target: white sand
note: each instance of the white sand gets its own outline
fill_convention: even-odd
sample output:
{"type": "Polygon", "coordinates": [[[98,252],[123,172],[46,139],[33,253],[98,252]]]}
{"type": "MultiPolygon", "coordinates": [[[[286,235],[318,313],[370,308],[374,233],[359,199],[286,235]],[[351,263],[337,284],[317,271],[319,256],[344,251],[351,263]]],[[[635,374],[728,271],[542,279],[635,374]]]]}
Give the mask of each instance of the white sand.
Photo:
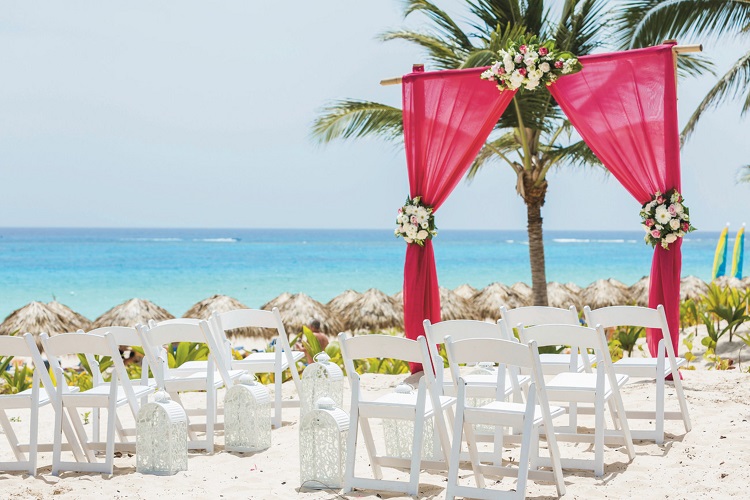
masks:
{"type": "MultiPolygon", "coordinates": [[[[680,421],[667,421],[667,440],[663,446],[637,441],[635,445],[637,455],[633,463],[628,463],[622,450],[608,449],[605,453],[605,477],[596,479],[591,472],[565,471],[566,498],[746,498],[750,487],[750,375],[734,371],[714,371],[698,370],[685,373],[684,382],[693,424],[693,430],[686,435],[680,421]]],[[[170,477],[147,476],[135,473],[135,458],[126,456],[115,460],[115,476],[109,479],[97,474],[64,473],[60,478],[50,475],[51,453],[40,453],[40,475],[32,477],[19,473],[0,474],[0,498],[156,498],[167,495],[172,498],[337,498],[333,492],[299,490],[298,419],[294,410],[286,410],[284,427],[273,431],[273,444],[269,450],[256,454],[242,455],[223,452],[223,435],[217,437],[217,451],[212,455],[197,453],[189,455],[189,470],[170,477]]],[[[653,401],[653,380],[628,385],[623,394],[627,408],[647,408],[653,401]]],[[[424,472],[421,477],[420,498],[444,498],[444,475],[424,472]]],[[[371,394],[392,389],[402,377],[379,375],[364,375],[363,388],[371,394]]],[[[555,495],[554,485],[530,483],[528,493],[532,498],[549,498],[555,495]]],[[[50,440],[53,417],[51,408],[45,407],[41,419],[41,439],[50,440]]],[[[358,498],[403,498],[399,495],[367,491],[347,495],[358,498]]],[[[367,474],[369,467],[363,449],[358,452],[358,471],[367,474]]],[[[10,412],[23,420],[15,425],[21,434],[28,421],[28,413],[10,412]]],[[[385,469],[386,477],[405,479],[408,473],[385,469]]],[[[667,390],[668,409],[677,409],[672,387],[667,390]]],[[[566,456],[575,451],[572,444],[561,444],[561,452],[566,456]]],[[[507,479],[497,487],[512,488],[512,481],[507,479]]],[[[3,441],[2,456],[8,457],[8,448],[3,441]]],[[[201,395],[192,393],[190,400],[201,401],[201,395]]],[[[293,393],[293,387],[286,383],[285,392],[293,393]]],[[[470,471],[464,470],[461,477],[470,478],[470,471]]],[[[587,448],[579,445],[579,455],[587,448]]]]}

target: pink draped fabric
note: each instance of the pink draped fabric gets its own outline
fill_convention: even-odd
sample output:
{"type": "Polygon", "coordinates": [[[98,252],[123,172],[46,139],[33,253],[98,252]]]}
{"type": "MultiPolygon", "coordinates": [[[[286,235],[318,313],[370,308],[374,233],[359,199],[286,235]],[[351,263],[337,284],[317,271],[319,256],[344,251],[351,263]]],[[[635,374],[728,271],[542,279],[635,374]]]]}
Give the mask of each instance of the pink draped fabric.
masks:
{"type": "MultiPolygon", "coordinates": [[[[515,93],[507,91],[500,92],[492,82],[479,78],[484,68],[471,69],[407,74],[402,79],[405,147],[411,197],[422,196],[422,201],[437,210],[447,198],[468,169],[515,93]]],[[[414,339],[424,334],[423,319],[440,322],[440,300],[432,241],[428,240],[423,247],[413,244],[407,245],[404,273],[404,318],[406,338],[414,339]]],[[[421,371],[420,365],[411,365],[412,372],[421,371]]]]}
{"type": "MultiPolygon", "coordinates": [[[[672,188],[681,189],[676,92],[676,79],[672,48],[672,43],[655,47],[581,57],[583,71],[562,77],[550,87],[550,91],[584,140],[604,165],[640,204],[648,202],[657,190],[664,192],[672,188]]],[[[681,262],[681,238],[666,249],[655,247],[650,278],[649,307],[655,307],[660,304],[664,306],[675,351],[678,351],[679,327],[679,305],[681,262]]],[[[659,335],[654,331],[648,331],[647,338],[651,355],[656,357],[659,335]]],[[[633,214],[633,227],[638,227],[638,213],[633,214]]]]}

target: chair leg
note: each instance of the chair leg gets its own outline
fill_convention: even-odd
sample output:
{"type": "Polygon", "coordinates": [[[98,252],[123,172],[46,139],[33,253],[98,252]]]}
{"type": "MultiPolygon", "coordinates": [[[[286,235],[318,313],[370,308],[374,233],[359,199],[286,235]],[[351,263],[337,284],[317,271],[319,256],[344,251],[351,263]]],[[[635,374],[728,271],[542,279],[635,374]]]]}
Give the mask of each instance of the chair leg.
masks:
{"type": "Polygon", "coordinates": [[[595,427],[594,450],[595,455],[594,462],[594,472],[595,476],[600,477],[604,475],[603,460],[605,423],[604,414],[604,401],[602,400],[603,396],[598,393],[595,403],[595,427]]]}
{"type": "Polygon", "coordinates": [[[29,474],[35,477],[37,470],[38,440],[39,416],[39,408],[37,404],[32,404],[30,419],[30,446],[28,455],[29,459],[29,474]]]}
{"type": "Polygon", "coordinates": [[[361,418],[360,423],[366,448],[373,472],[373,476],[377,479],[382,479],[382,470],[378,461],[369,419],[365,418],[361,418]]]}
{"type": "MultiPolygon", "coordinates": [[[[446,492],[446,500],[452,500],[455,496],[455,490],[458,485],[458,471],[459,467],[462,442],[462,436],[464,415],[463,406],[463,398],[459,396],[456,413],[453,424],[453,438],[449,462],[448,478],[446,492]]],[[[461,394],[461,388],[458,393],[461,394]]]]}
{"type": "Polygon", "coordinates": [[[20,462],[26,461],[26,457],[24,455],[19,449],[19,443],[8,418],[4,410],[0,410],[0,425],[5,433],[8,441],[14,454],[16,460],[20,462]]]}
{"type": "MultiPolygon", "coordinates": [[[[61,459],[62,435],[63,409],[62,405],[60,404],[53,403],[55,412],[54,436],[53,445],[53,454],[52,475],[57,476],[59,474],[61,459]]],[[[70,441],[71,436],[67,436],[70,441]]]]}
{"type": "Polygon", "coordinates": [[[111,397],[109,405],[107,419],[107,439],[105,455],[106,474],[113,475],[113,468],[116,422],[117,418],[116,413],[116,397],[111,397]]]}
{"type": "Polygon", "coordinates": [[[354,477],[354,469],[356,458],[356,447],[359,423],[359,415],[357,403],[359,395],[356,386],[352,390],[352,396],[350,422],[347,438],[347,452],[344,478],[344,482],[342,490],[344,494],[351,491],[354,477]]]}
{"type": "Polygon", "coordinates": [[[665,396],[665,378],[663,375],[663,369],[657,373],[656,384],[656,394],[655,431],[655,443],[660,446],[664,441],[664,418],[665,396]]]}
{"type": "Polygon", "coordinates": [[[679,371],[673,365],[672,370],[672,376],[682,415],[685,431],[689,433],[692,427],[687,404],[679,371]]]}
{"type": "Polygon", "coordinates": [[[520,453],[518,468],[517,484],[516,491],[519,499],[525,498],[525,494],[528,475],[530,456],[530,452],[534,412],[535,408],[530,405],[526,412],[524,419],[522,443],[520,453]]]}
{"type": "Polygon", "coordinates": [[[213,454],[214,444],[214,432],[216,415],[217,397],[217,392],[215,388],[209,387],[206,392],[206,432],[205,436],[206,440],[206,452],[209,454],[213,454]]]}
{"type": "Polygon", "coordinates": [[[274,411],[273,428],[280,428],[282,425],[282,388],[283,372],[277,367],[274,373],[274,389],[275,387],[274,402],[275,406],[274,411]]]}

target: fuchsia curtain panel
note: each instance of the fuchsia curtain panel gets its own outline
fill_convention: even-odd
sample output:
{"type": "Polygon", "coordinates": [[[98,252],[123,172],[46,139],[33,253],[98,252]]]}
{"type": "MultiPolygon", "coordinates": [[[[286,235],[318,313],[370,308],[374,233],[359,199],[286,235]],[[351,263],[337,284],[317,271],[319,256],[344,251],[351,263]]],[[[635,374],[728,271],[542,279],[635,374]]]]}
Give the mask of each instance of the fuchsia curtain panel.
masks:
{"type": "MultiPolygon", "coordinates": [[[[584,69],[580,72],[562,77],[548,88],[583,139],[611,173],[640,204],[648,202],[656,191],[664,192],[673,188],[681,191],[680,167],[675,68],[671,43],[660,46],[614,53],[580,57],[584,69]]],[[[679,334],[679,306],[682,240],[679,239],[666,250],[657,246],[654,253],[650,277],[649,306],[654,308],[660,304],[664,306],[674,347],[677,353],[679,334]]],[[[647,336],[650,353],[656,357],[659,335],[656,331],[648,331],[647,336]]],[[[633,227],[637,227],[638,215],[634,210],[633,227]]]]}
{"type": "MultiPolygon", "coordinates": [[[[402,78],[404,135],[411,198],[421,195],[423,203],[438,210],[468,169],[513,96],[514,92],[500,92],[492,82],[479,78],[484,68],[473,69],[432,72],[417,72],[406,75],[402,78]]],[[[413,244],[407,245],[404,273],[404,315],[406,337],[412,339],[424,334],[423,319],[440,322],[440,300],[432,241],[428,240],[423,247],[413,244]]],[[[411,372],[420,371],[421,367],[414,365],[411,372]]]]}

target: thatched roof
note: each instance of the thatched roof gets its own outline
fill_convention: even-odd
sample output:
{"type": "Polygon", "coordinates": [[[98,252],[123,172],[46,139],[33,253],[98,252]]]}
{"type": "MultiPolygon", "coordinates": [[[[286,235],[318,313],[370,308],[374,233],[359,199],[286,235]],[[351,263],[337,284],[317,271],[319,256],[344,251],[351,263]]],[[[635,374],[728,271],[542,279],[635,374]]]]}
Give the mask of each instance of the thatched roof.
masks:
{"type": "Polygon", "coordinates": [[[581,293],[583,289],[575,283],[571,282],[569,282],[564,284],[565,287],[569,289],[573,292],[577,294],[581,293]]]}
{"type": "Polygon", "coordinates": [[[638,281],[632,285],[629,289],[630,296],[632,301],[635,301],[636,305],[644,307],[648,306],[650,276],[644,276],[638,281]]]}
{"type": "Polygon", "coordinates": [[[330,311],[338,316],[343,322],[343,317],[348,313],[351,306],[362,294],[354,290],[349,289],[330,300],[326,305],[330,311]]]}
{"type": "Polygon", "coordinates": [[[267,310],[271,310],[275,307],[280,308],[281,304],[288,300],[293,296],[287,292],[283,292],[283,293],[270,301],[262,305],[261,309],[267,310]]]}
{"type": "Polygon", "coordinates": [[[400,291],[390,296],[393,299],[403,307],[403,290],[400,290],[400,291]]]}
{"type": "Polygon", "coordinates": [[[447,288],[440,287],[441,319],[443,321],[463,319],[481,319],[481,315],[475,309],[472,302],[461,296],[447,288]]]}
{"type": "Polygon", "coordinates": [[[745,289],[745,283],[741,280],[734,277],[724,276],[717,278],[713,280],[713,284],[714,283],[724,288],[728,287],[740,289],[745,289]]]}
{"type": "Polygon", "coordinates": [[[616,280],[611,278],[606,280],[602,279],[594,282],[583,290],[581,294],[581,301],[593,309],[615,305],[627,305],[631,302],[627,286],[616,280]]]}
{"type": "Polygon", "coordinates": [[[79,329],[86,331],[91,330],[92,321],[80,314],[76,312],[66,305],[60,303],[55,300],[46,304],[48,308],[65,318],[72,325],[77,325],[75,329],[69,331],[75,331],[79,329]]]}
{"type": "MultiPolygon", "coordinates": [[[[182,318],[187,318],[208,319],[213,312],[222,313],[239,309],[248,309],[248,306],[231,297],[217,294],[203,300],[191,306],[182,318]]],[[[273,332],[259,336],[255,329],[247,328],[237,328],[239,329],[228,330],[227,334],[231,336],[240,336],[249,337],[260,336],[265,337],[269,335],[273,335],[273,332]]]]}
{"type": "Polygon", "coordinates": [[[41,302],[34,301],[14,311],[8,315],[0,326],[0,334],[4,335],[8,335],[12,334],[21,335],[28,332],[36,336],[43,332],[53,335],[61,333],[73,332],[78,329],[79,321],[71,321],[71,316],[58,313],[47,305],[41,302]]]}
{"type": "Polygon", "coordinates": [[[688,300],[686,299],[696,300],[707,293],[708,285],[702,280],[692,275],[681,279],[680,284],[680,300],[688,300]]]}
{"type": "Polygon", "coordinates": [[[468,284],[463,284],[452,290],[455,294],[466,299],[471,299],[477,294],[478,290],[468,284]]]}
{"type": "Polygon", "coordinates": [[[345,327],[353,331],[366,331],[371,332],[391,328],[398,328],[403,329],[403,307],[401,303],[379,290],[372,288],[363,293],[351,306],[344,317],[345,327]]]}
{"type": "Polygon", "coordinates": [[[92,329],[109,326],[119,326],[134,327],[137,323],[145,324],[152,319],[157,322],[175,318],[174,316],[164,309],[145,299],[133,298],[118,305],[109,310],[97,318],[92,325],[92,329]]]}
{"type": "Polygon", "coordinates": [[[525,283],[521,282],[517,282],[510,286],[519,295],[523,301],[523,306],[529,306],[533,304],[533,291],[531,287],[525,283]]]}
{"type": "Polygon", "coordinates": [[[475,295],[473,299],[474,306],[483,319],[490,319],[495,320],[500,317],[500,307],[504,305],[508,308],[520,307],[524,305],[522,297],[513,289],[503,284],[495,282],[489,285],[475,295]]]}
{"type": "MultiPolygon", "coordinates": [[[[303,326],[309,326],[312,320],[317,319],[321,324],[321,331],[326,334],[331,335],[338,335],[344,328],[340,320],[324,305],[303,293],[299,293],[290,296],[277,305],[285,328],[288,335],[295,336],[301,332],[303,326]]],[[[270,303],[263,306],[263,309],[272,309],[267,307],[270,303]]]]}
{"type": "Polygon", "coordinates": [[[566,309],[573,305],[580,309],[581,302],[580,293],[572,289],[568,285],[555,282],[549,282],[547,285],[548,305],[552,307],[562,308],[566,309]]]}

